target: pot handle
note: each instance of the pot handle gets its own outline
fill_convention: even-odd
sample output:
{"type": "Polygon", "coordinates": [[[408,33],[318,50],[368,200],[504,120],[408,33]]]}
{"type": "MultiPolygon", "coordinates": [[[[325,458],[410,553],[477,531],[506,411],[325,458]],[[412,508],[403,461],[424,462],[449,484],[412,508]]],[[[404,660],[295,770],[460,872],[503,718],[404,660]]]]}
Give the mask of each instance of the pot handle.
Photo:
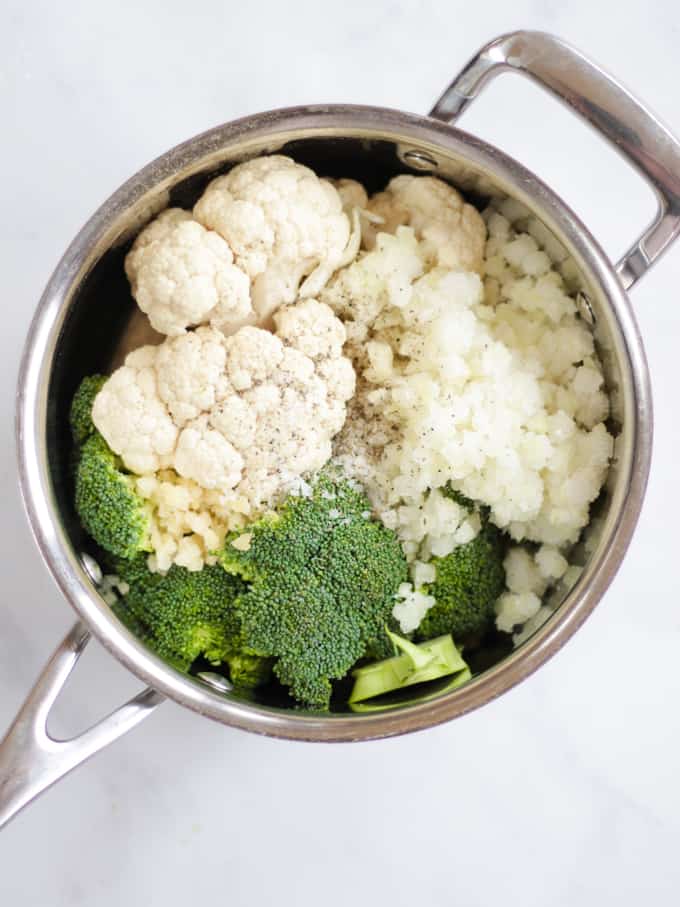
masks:
{"type": "Polygon", "coordinates": [[[58,740],[49,735],[47,724],[50,711],[90,638],[89,633],[83,623],[77,622],[49,660],[0,745],[0,829],[24,807],[53,784],[90,757],[133,728],[152,712],[163,699],[162,695],[149,687],[80,735],[67,740],[58,740]]]}
{"type": "Polygon", "coordinates": [[[625,289],[631,288],[680,234],[680,142],[648,109],[607,73],[568,44],[549,34],[531,31],[517,31],[499,37],[482,48],[469,62],[444,92],[430,112],[431,117],[450,122],[456,120],[491,79],[503,72],[516,72],[528,77],[564,103],[602,134],[651,186],[658,200],[658,211],[653,221],[618,263],[616,269],[625,289]]]}

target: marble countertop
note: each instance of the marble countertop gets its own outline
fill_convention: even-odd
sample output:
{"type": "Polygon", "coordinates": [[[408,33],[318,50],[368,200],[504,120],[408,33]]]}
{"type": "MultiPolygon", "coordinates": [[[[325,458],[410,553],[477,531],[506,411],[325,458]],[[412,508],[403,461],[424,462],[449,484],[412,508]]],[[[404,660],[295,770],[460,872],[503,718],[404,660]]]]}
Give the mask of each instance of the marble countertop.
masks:
{"type": "MultiPolygon", "coordinates": [[[[474,714],[425,733],[371,744],[324,746],[266,740],[214,724],[170,704],[57,786],[9,825],[0,838],[0,902],[15,907],[120,907],[211,903],[307,905],[406,904],[555,907],[678,903],[680,818],[680,617],[675,510],[680,502],[677,353],[679,244],[635,290],[633,300],[648,354],[655,391],[656,445],[650,487],[637,534],[615,583],[590,620],[560,654],[528,681],[474,714]]],[[[0,605],[0,728],[7,725],[42,664],[74,618],[39,560],[19,502],[12,434],[15,375],[27,325],[45,282],[70,238],[99,203],[133,171],[173,144],[220,122],[258,110],[308,102],[361,102],[425,112],[466,58],[491,36],[519,27],[547,29],[569,40],[626,82],[679,134],[680,14],[674,1],[620,3],[615,16],[604,3],[517,0],[514,4],[346,0],[334,7],[318,3],[122,2],[115,4],[5,0],[0,17],[3,41],[0,93],[4,214],[0,220],[5,317],[0,335],[2,545],[5,582],[0,605]]],[[[637,235],[653,209],[651,193],[605,145],[529,84],[508,78],[495,83],[461,124],[506,149],[551,183],[587,222],[613,258],[637,235]]],[[[139,688],[139,683],[93,643],[57,706],[55,725],[61,732],[84,728],[139,688]]]]}

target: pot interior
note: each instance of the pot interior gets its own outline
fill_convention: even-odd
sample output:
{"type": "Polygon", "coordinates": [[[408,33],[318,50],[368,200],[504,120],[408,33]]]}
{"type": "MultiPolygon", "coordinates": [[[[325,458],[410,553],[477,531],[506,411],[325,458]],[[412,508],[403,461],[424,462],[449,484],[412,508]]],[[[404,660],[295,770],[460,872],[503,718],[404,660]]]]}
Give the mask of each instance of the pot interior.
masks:
{"type": "MultiPolygon", "coordinates": [[[[119,191],[100,212],[95,238],[86,251],[80,250],[79,269],[69,288],[68,301],[51,364],[46,417],[47,458],[56,507],[73,553],[95,552],[81,528],[73,508],[72,444],[68,428],[68,414],[71,397],[84,375],[112,370],[128,350],[144,342],[148,325],[135,306],[123,268],[124,258],[136,233],[154,215],[169,204],[190,208],[210,180],[241,160],[264,153],[279,152],[311,167],[321,176],[357,178],[372,192],[383,188],[392,176],[406,172],[435,174],[461,189],[468,200],[482,210],[492,196],[518,196],[507,165],[501,174],[491,168],[488,156],[480,162],[479,142],[459,132],[455,141],[420,141],[413,135],[395,135],[378,124],[357,129],[328,126],[234,138],[209,133],[171,153],[173,160],[160,159],[119,191]]],[[[592,324],[612,403],[609,431],[616,435],[616,457],[606,487],[592,509],[593,518],[570,562],[584,564],[598,560],[621,510],[628,484],[635,430],[630,367],[619,321],[600,282],[573,255],[573,243],[544,218],[545,228],[565,251],[562,266],[579,298],[582,315],[592,324]]],[[[492,632],[482,647],[468,658],[476,674],[483,674],[506,660],[518,658],[508,637],[492,632]]],[[[539,215],[552,203],[554,213],[567,223],[571,216],[567,209],[555,210],[555,199],[541,199],[540,185],[530,198],[527,191],[519,198],[539,215]]],[[[552,593],[552,604],[564,603],[549,620],[556,621],[569,601],[573,607],[578,597],[562,585],[552,593]]],[[[236,698],[235,693],[219,694],[206,690],[211,697],[236,698]]],[[[282,703],[266,698],[262,704],[276,709],[282,703]]],[[[447,694],[450,698],[462,695],[462,690],[447,694]]],[[[587,570],[577,585],[588,579],[587,570]]],[[[109,621],[118,623],[112,613],[109,621]]]]}

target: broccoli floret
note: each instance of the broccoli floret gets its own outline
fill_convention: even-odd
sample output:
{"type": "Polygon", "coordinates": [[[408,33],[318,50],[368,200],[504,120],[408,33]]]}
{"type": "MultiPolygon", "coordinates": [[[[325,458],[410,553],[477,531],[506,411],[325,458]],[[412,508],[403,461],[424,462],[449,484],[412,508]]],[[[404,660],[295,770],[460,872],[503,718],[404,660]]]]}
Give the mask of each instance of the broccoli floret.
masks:
{"type": "Polygon", "coordinates": [[[271,672],[270,662],[245,650],[242,642],[241,623],[235,604],[237,597],[245,591],[245,584],[239,577],[227,574],[220,566],[205,566],[201,571],[191,571],[175,565],[164,575],[148,571],[143,556],[127,561],[119,559],[111,565],[130,588],[123,601],[114,607],[115,612],[126,625],[159,655],[182,671],[187,671],[200,655],[215,665],[227,665],[232,683],[237,687],[254,687],[266,682],[271,672]]]}
{"type": "Polygon", "coordinates": [[[495,602],[505,588],[505,573],[503,565],[506,543],[503,533],[490,523],[486,523],[476,537],[468,543],[457,547],[449,555],[431,560],[436,568],[436,580],[425,590],[436,599],[436,604],[428,610],[417,631],[417,638],[424,641],[445,634],[451,634],[457,641],[486,632],[493,620],[495,602]]]}
{"type": "Polygon", "coordinates": [[[84,528],[101,547],[112,554],[129,559],[139,552],[151,550],[150,539],[150,523],[147,505],[135,490],[131,477],[124,472],[121,461],[110,449],[100,434],[96,431],[84,442],[76,468],[75,487],[75,507],[84,528]]]}
{"type": "Polygon", "coordinates": [[[114,575],[138,591],[148,585],[152,585],[158,582],[159,574],[150,571],[148,567],[148,558],[145,552],[141,552],[131,558],[126,558],[118,556],[112,556],[105,552],[102,561],[102,566],[107,573],[114,575]]]}
{"type": "Polygon", "coordinates": [[[249,527],[247,533],[229,535],[219,559],[225,569],[244,578],[252,584],[237,600],[246,646],[262,655],[277,658],[273,671],[300,704],[320,711],[329,708],[332,679],[342,678],[384,630],[398,586],[407,579],[407,563],[395,534],[370,518],[370,503],[335,471],[328,470],[318,478],[309,496],[290,496],[275,515],[269,516],[249,527]]]}
{"type": "Polygon", "coordinates": [[[235,688],[255,688],[264,685],[271,679],[273,659],[258,656],[241,651],[234,651],[225,659],[228,667],[229,678],[235,688]]]}
{"type": "Polygon", "coordinates": [[[73,398],[70,413],[71,431],[77,447],[75,462],[75,507],[84,528],[101,547],[110,554],[124,558],[133,558],[138,552],[150,551],[150,523],[147,505],[136,492],[131,477],[124,469],[122,462],[109,447],[92,422],[92,405],[97,394],[108,378],[94,374],[83,379],[73,398]]]}
{"type": "Polygon", "coordinates": [[[111,604],[111,609],[115,615],[125,626],[131,633],[150,648],[156,650],[155,642],[149,630],[137,617],[132,611],[124,598],[120,598],[115,603],[111,604]]]}
{"type": "MultiPolygon", "coordinates": [[[[141,553],[130,559],[112,556],[107,551],[102,551],[99,556],[100,565],[105,573],[116,576],[130,587],[130,592],[134,587],[135,595],[139,596],[144,584],[154,584],[157,575],[150,572],[147,565],[147,554],[141,553]]],[[[129,605],[126,597],[122,597],[110,604],[112,611],[130,632],[152,649],[156,649],[154,638],[148,626],[142,622],[129,605]]]]}
{"type": "Polygon", "coordinates": [[[201,655],[214,664],[222,663],[238,645],[240,634],[240,625],[232,603],[244,587],[237,577],[229,576],[218,566],[207,566],[196,573],[174,564],[166,574],[150,574],[131,584],[129,593],[125,596],[127,606],[136,619],[146,628],[158,654],[184,670],[188,670],[192,663],[201,655]]]}
{"type": "Polygon", "coordinates": [[[77,445],[82,445],[96,430],[92,420],[92,407],[96,396],[106,381],[106,376],[95,374],[95,375],[84,377],[73,398],[70,411],[70,423],[73,439],[77,445]]]}
{"type": "Polygon", "coordinates": [[[403,634],[398,621],[390,613],[386,619],[377,636],[369,641],[364,654],[364,658],[372,661],[378,661],[386,659],[395,655],[395,646],[389,634],[403,634]]]}

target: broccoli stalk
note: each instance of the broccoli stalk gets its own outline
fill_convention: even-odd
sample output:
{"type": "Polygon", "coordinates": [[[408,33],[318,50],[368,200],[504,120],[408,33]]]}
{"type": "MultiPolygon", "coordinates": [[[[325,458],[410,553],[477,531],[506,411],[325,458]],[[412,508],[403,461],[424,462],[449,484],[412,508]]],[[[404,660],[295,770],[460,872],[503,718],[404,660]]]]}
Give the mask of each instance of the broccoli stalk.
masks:
{"type": "Polygon", "coordinates": [[[273,671],[300,704],[320,711],[329,708],[332,679],[340,679],[384,632],[398,586],[407,579],[407,564],[395,534],[370,518],[370,502],[337,473],[329,469],[318,478],[309,497],[290,496],[275,515],[269,516],[250,526],[246,533],[228,535],[219,559],[224,569],[252,583],[237,601],[246,647],[266,657],[277,658],[273,671]]]}
{"type": "Polygon", "coordinates": [[[390,640],[401,653],[387,659],[359,667],[353,671],[354,685],[348,701],[350,706],[412,685],[437,679],[464,671],[467,666],[458,652],[450,635],[446,635],[416,645],[407,639],[387,630],[390,640]]]}

